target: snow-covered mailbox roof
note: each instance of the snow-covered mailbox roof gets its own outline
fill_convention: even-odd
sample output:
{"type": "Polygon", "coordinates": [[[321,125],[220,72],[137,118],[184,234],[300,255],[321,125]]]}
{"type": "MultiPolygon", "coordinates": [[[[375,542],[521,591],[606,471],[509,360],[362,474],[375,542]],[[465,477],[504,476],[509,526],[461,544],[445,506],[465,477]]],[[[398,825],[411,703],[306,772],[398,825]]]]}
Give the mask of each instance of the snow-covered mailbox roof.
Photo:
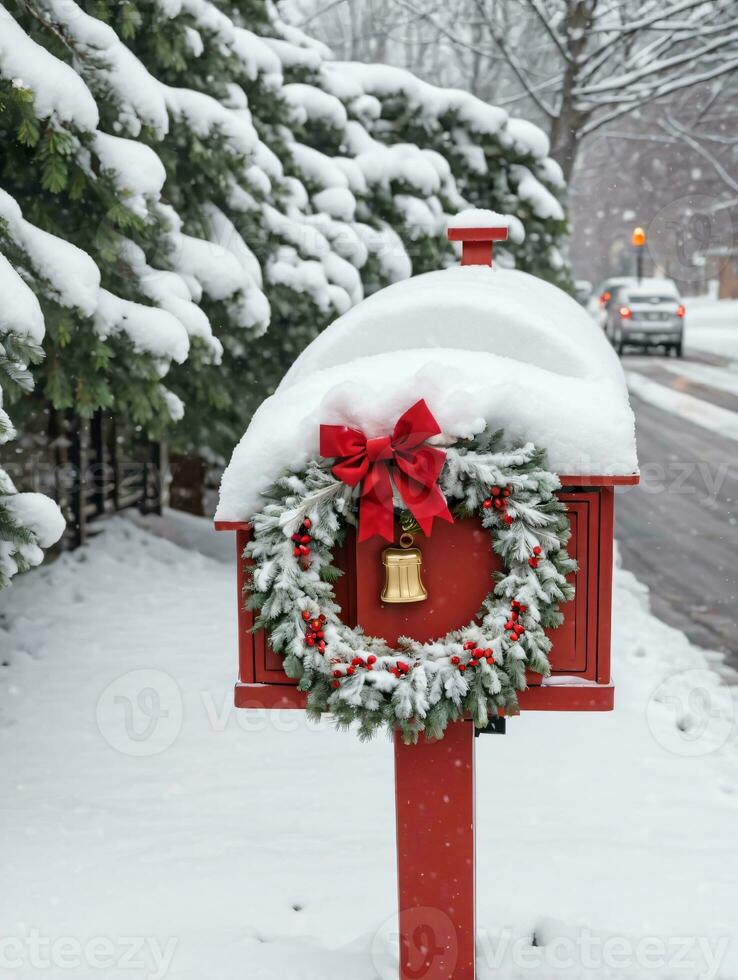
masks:
{"type": "Polygon", "coordinates": [[[369,297],[331,324],[297,359],[274,394],[260,406],[224,474],[216,520],[245,521],[260,505],[260,493],[286,468],[299,468],[318,453],[320,423],[331,422],[359,426],[369,437],[389,432],[401,412],[423,397],[448,438],[465,438],[481,430],[485,421],[504,430],[512,441],[531,441],[547,450],[550,469],[569,476],[623,476],[637,471],[633,415],[620,362],[603,333],[579,304],[557,287],[526,273],[479,265],[468,265],[427,273],[390,286],[369,297]]]}

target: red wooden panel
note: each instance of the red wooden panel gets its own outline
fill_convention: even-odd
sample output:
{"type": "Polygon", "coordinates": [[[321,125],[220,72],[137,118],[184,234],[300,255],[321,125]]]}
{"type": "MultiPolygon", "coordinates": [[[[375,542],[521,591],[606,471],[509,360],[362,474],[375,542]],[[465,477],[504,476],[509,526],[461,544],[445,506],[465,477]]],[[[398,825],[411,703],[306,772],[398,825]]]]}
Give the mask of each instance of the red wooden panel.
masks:
{"type": "Polygon", "coordinates": [[[599,525],[599,548],[597,596],[598,600],[597,639],[597,661],[596,680],[603,685],[609,683],[611,675],[611,634],[614,531],[614,488],[608,487],[600,491],[601,511],[599,525]]]}
{"type": "MultiPolygon", "coordinates": [[[[612,711],[614,700],[614,689],[611,684],[583,683],[579,680],[567,684],[562,677],[562,683],[533,686],[519,693],[518,698],[521,710],[572,711],[612,711]]],[[[307,703],[307,693],[298,691],[293,684],[237,684],[235,688],[235,704],[237,708],[289,709],[303,710],[307,703]]]]}
{"type": "Polygon", "coordinates": [[[251,631],[253,624],[253,613],[245,608],[244,599],[244,588],[246,573],[246,562],[243,557],[243,553],[249,538],[249,530],[237,529],[236,535],[237,585],[237,597],[239,668],[239,678],[242,683],[250,683],[256,680],[254,665],[254,644],[255,636],[251,631]]]}

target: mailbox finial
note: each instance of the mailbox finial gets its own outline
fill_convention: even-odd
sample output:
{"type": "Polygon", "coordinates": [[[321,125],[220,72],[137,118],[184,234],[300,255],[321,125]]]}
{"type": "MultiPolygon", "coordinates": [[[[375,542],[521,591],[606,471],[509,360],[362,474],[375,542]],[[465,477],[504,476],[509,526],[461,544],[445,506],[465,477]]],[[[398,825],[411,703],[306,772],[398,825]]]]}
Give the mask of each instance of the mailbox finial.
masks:
{"type": "Polygon", "coordinates": [[[493,242],[507,240],[509,231],[509,217],[486,209],[469,209],[461,212],[449,221],[447,234],[450,241],[462,241],[462,265],[483,265],[492,266],[493,250],[493,242]]]}

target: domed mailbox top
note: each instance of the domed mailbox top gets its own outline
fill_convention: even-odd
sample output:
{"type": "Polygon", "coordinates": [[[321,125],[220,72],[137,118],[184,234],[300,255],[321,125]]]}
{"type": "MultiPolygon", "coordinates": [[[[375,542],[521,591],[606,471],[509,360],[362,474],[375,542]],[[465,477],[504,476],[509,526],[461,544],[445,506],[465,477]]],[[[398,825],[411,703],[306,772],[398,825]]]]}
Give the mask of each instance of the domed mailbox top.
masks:
{"type": "MultiPolygon", "coordinates": [[[[448,439],[469,437],[488,423],[504,430],[513,441],[532,441],[547,450],[550,469],[570,477],[608,476],[608,482],[630,482],[637,470],[634,423],[620,362],[601,330],[578,303],[556,286],[523,272],[472,263],[416,276],[378,291],[335,321],[300,354],[276,391],[256,412],[224,475],[216,521],[244,521],[261,506],[260,494],[287,468],[299,468],[318,453],[320,423],[340,423],[359,427],[370,436],[387,432],[407,406],[424,397],[448,439]]],[[[493,212],[472,212],[466,225],[463,215],[452,223],[448,237],[476,247],[506,238],[506,225],[493,212]]]]}

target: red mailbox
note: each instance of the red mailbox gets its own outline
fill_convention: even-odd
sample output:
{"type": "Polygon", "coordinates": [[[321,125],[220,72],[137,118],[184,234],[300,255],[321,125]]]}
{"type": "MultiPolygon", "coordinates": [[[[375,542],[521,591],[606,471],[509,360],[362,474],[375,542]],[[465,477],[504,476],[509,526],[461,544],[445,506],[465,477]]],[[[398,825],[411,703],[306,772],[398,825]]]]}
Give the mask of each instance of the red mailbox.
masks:
{"type": "MultiPolygon", "coordinates": [[[[575,302],[553,286],[517,272],[491,270],[492,243],[507,238],[507,223],[489,211],[461,215],[449,230],[450,239],[463,242],[462,265],[473,268],[442,270],[382,290],[337,321],[300,357],[240,445],[224,479],[216,528],[235,531],[239,666],[236,705],[243,708],[302,708],[307,698],[282,669],[282,657],[271,650],[263,631],[256,631],[243,600],[247,563],[244,555],[258,491],[277,475],[264,444],[272,438],[286,448],[313,438],[314,420],[351,401],[351,385],[371,361],[387,373],[390,395],[393,383],[408,391],[405,401],[379,406],[356,390],[357,407],[346,412],[350,422],[372,422],[431,390],[445,368],[453,373],[458,350],[465,366],[456,386],[445,377],[436,403],[451,416],[467,390],[487,405],[491,399],[505,424],[522,437],[546,444],[560,479],[559,499],[566,504],[571,533],[567,551],[577,564],[574,599],[563,605],[564,624],[551,632],[550,678],[528,673],[528,687],[518,695],[522,710],[606,711],[613,708],[610,651],[615,486],[637,483],[633,422],[619,364],[598,328],[575,302]],[[392,362],[427,358],[424,378],[394,379],[392,362]],[[479,371],[489,370],[488,385],[467,377],[476,369],[467,352],[479,352],[479,371]],[[324,380],[322,401],[301,379],[319,372],[324,380]],[[284,431],[276,429],[274,406],[280,406],[284,431]],[[522,383],[516,386],[516,365],[526,364],[522,383]]],[[[396,740],[397,806],[401,925],[401,976],[469,980],[474,977],[473,729],[470,723],[451,724],[442,741],[421,740],[410,747],[396,740]],[[449,841],[437,794],[422,774],[446,766],[445,795],[450,796],[462,831],[449,841]],[[435,965],[408,939],[429,907],[433,911],[435,965]],[[427,819],[417,824],[419,806],[427,819]]],[[[472,517],[450,523],[438,522],[422,546],[423,579],[430,597],[424,602],[389,603],[382,600],[384,540],[360,540],[350,532],[334,561],[344,573],[335,586],[342,621],[395,644],[399,635],[425,642],[473,620],[500,562],[479,519],[472,517]]]]}

